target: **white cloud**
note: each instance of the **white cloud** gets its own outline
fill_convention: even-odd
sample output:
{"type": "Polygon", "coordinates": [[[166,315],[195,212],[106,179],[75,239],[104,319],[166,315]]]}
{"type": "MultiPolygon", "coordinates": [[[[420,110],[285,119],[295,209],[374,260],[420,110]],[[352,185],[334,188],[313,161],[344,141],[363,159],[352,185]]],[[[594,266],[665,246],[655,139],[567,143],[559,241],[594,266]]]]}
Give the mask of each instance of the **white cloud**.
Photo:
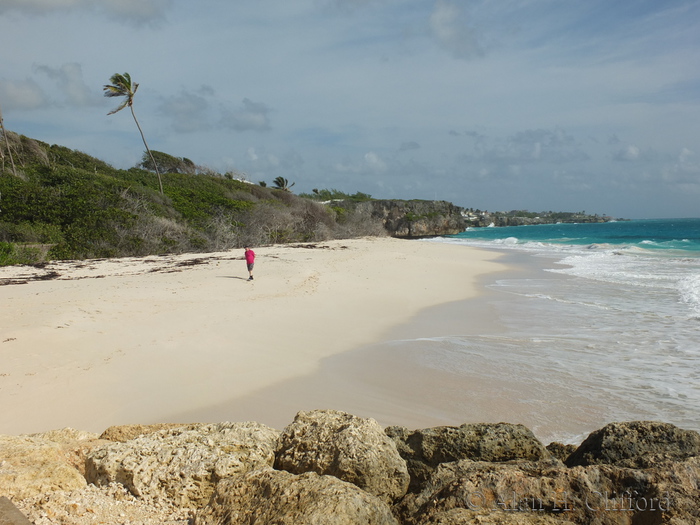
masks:
{"type": "Polygon", "coordinates": [[[37,83],[31,79],[17,81],[1,79],[0,82],[0,102],[5,110],[10,109],[18,109],[29,110],[41,108],[48,105],[48,101],[45,94],[37,83]]]}
{"type": "Polygon", "coordinates": [[[451,53],[457,59],[468,59],[482,56],[484,52],[479,42],[476,30],[468,26],[464,12],[458,4],[445,0],[438,0],[430,17],[429,24],[432,36],[436,39],[439,45],[451,53]]]}
{"type": "Polygon", "coordinates": [[[463,157],[475,161],[481,161],[503,166],[513,163],[567,163],[588,161],[590,156],[574,137],[559,128],[551,130],[543,129],[532,129],[518,132],[505,138],[497,137],[488,137],[484,135],[468,133],[467,135],[474,139],[473,146],[473,154],[463,157]]]}
{"type": "Polygon", "coordinates": [[[361,160],[357,159],[353,161],[349,160],[345,160],[342,162],[338,162],[333,165],[333,168],[336,172],[346,174],[369,175],[374,175],[386,172],[389,168],[388,163],[375,152],[371,151],[363,155],[361,160]]]}
{"type": "Polygon", "coordinates": [[[628,145],[620,149],[613,156],[614,160],[621,161],[635,161],[639,159],[641,154],[640,148],[636,146],[632,145],[628,145]]]}
{"type": "Polygon", "coordinates": [[[207,121],[207,112],[209,105],[208,101],[203,97],[195,93],[183,91],[178,95],[168,98],[161,104],[160,109],[161,114],[170,119],[173,130],[180,133],[189,133],[204,130],[211,127],[207,121]]]}
{"type": "Polygon", "coordinates": [[[8,12],[18,12],[27,15],[46,15],[57,12],[65,12],[75,10],[94,10],[116,18],[120,20],[138,24],[156,22],[162,20],[174,0],[0,0],[0,14],[8,12]]]}
{"type": "MultiPolygon", "coordinates": [[[[282,175],[286,178],[294,177],[298,177],[302,166],[305,163],[298,153],[291,151],[281,154],[268,152],[263,148],[257,149],[250,145],[246,150],[246,161],[243,167],[244,171],[248,173],[256,179],[274,178],[278,175],[282,175]]],[[[241,167],[240,162],[236,166],[239,170],[241,167]]]]}
{"type": "Polygon", "coordinates": [[[45,65],[35,66],[35,70],[46,75],[47,77],[56,82],[59,90],[64,96],[69,106],[86,107],[100,105],[101,98],[96,91],[92,91],[86,84],[83,78],[81,65],[76,63],[67,63],[57,68],[53,68],[45,65]]]}
{"type": "Polygon", "coordinates": [[[386,171],[387,167],[386,163],[379,155],[374,152],[369,152],[365,154],[364,159],[366,164],[369,169],[375,172],[381,172],[386,171]]]}
{"type": "Polygon", "coordinates": [[[620,216],[697,214],[697,203],[669,189],[674,199],[640,198],[653,185],[690,184],[698,179],[699,150],[692,139],[700,135],[700,75],[687,65],[700,59],[697,26],[700,3],[688,0],[672,7],[663,2],[640,2],[632,7],[599,0],[574,3],[549,0],[268,0],[264,2],[207,0],[0,0],[0,32],[8,50],[0,55],[0,104],[13,131],[90,153],[118,167],[131,167],[141,146],[130,121],[104,116],[116,104],[102,98],[101,87],[114,71],[129,71],[142,83],[137,98],[138,116],[147,127],[149,144],[160,151],[179,151],[214,169],[261,173],[267,181],[278,174],[295,181],[298,192],[324,187],[406,198],[443,198],[483,209],[551,209],[571,204],[573,209],[594,209],[590,202],[606,200],[605,212],[620,216]],[[134,31],[115,22],[151,23],[154,30],[134,31]],[[89,109],[91,89],[105,108],[89,109]],[[663,106],[651,95],[663,90],[663,106]]]}
{"type": "Polygon", "coordinates": [[[695,153],[687,148],[682,148],[682,149],[678,157],[680,166],[688,165],[692,165],[697,164],[692,162],[695,157],[695,153]]]}
{"type": "Polygon", "coordinates": [[[224,127],[230,128],[240,132],[247,131],[257,131],[259,132],[271,130],[268,114],[270,110],[266,104],[254,102],[247,98],[242,101],[242,105],[237,111],[231,111],[227,110],[223,112],[221,123],[224,127]]]}
{"type": "Polygon", "coordinates": [[[662,174],[663,180],[668,183],[683,183],[685,188],[693,186],[696,192],[700,187],[700,161],[695,158],[695,152],[684,147],[679,154],[676,162],[672,165],[667,166],[663,169],[662,174]]]}

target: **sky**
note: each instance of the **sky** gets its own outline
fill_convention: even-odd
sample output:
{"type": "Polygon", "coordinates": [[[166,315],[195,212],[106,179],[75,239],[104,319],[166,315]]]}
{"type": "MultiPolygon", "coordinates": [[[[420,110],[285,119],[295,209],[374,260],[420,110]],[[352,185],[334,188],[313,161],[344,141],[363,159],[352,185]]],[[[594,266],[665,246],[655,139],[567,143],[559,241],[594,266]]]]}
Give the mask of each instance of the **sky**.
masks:
{"type": "Polygon", "coordinates": [[[128,109],[109,116],[120,100],[102,96],[112,74],[128,72],[139,85],[133,106],[150,147],[223,173],[233,171],[255,184],[282,176],[295,184],[292,191],[309,193],[315,188],[367,193],[377,198],[447,200],[459,206],[492,211],[582,211],[626,218],[700,217],[700,0],[0,0],[0,105],[6,129],[46,142],[80,150],[124,170],[139,163],[145,149],[128,109]]]}

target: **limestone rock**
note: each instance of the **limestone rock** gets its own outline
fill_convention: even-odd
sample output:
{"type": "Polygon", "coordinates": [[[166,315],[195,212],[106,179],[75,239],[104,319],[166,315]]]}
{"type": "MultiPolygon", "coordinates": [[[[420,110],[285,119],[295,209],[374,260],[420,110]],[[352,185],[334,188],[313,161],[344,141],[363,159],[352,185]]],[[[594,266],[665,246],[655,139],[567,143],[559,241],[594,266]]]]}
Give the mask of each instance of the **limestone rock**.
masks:
{"type": "Polygon", "coordinates": [[[421,493],[408,495],[397,507],[399,518],[407,525],[474,523],[565,523],[609,525],[640,523],[663,523],[664,510],[670,503],[657,497],[649,506],[654,481],[648,473],[609,466],[596,466],[567,468],[558,461],[492,463],[462,460],[440,465],[421,493]],[[643,511],[635,506],[644,499],[646,507],[643,511]]]}
{"type": "Polygon", "coordinates": [[[405,461],[400,456],[393,441],[385,434],[381,426],[373,419],[357,417],[343,412],[327,410],[319,410],[307,412],[299,412],[292,423],[285,428],[281,435],[275,459],[275,468],[297,474],[308,472],[331,475],[355,485],[389,503],[405,494],[410,481],[405,461]]]}
{"type": "Polygon", "coordinates": [[[352,484],[340,480],[332,476],[320,475],[314,472],[295,475],[285,471],[266,469],[227,479],[220,483],[209,504],[197,513],[194,525],[245,525],[264,524],[287,525],[399,525],[387,504],[352,484]]]}
{"type": "MultiPolygon", "coordinates": [[[[647,500],[655,499],[666,503],[667,510],[663,514],[663,524],[679,525],[700,523],[700,476],[700,457],[693,457],[682,462],[664,463],[647,471],[652,481],[651,489],[646,496],[647,500]]],[[[640,507],[643,502],[639,500],[640,507]]]]}
{"type": "Polygon", "coordinates": [[[694,456],[700,456],[700,434],[694,431],[684,430],[667,423],[643,421],[611,423],[601,429],[591,433],[566,461],[567,466],[606,464],[632,468],[648,468],[661,462],[672,461],[681,461],[694,456]]]}
{"type": "Polygon", "coordinates": [[[570,444],[565,444],[558,442],[552,442],[546,446],[547,449],[553,457],[558,459],[563,462],[576,450],[577,446],[570,444]]]}
{"type": "Polygon", "coordinates": [[[343,208],[349,212],[354,212],[371,219],[380,221],[386,231],[392,236],[402,238],[412,238],[456,234],[462,232],[466,228],[467,224],[462,214],[463,209],[447,201],[403,200],[376,200],[357,202],[350,200],[334,201],[334,206],[343,208]]]}
{"type": "MultiPolygon", "coordinates": [[[[184,509],[160,502],[149,502],[134,496],[123,486],[117,483],[99,487],[89,484],[80,490],[64,491],[55,491],[18,501],[17,506],[33,525],[95,525],[99,524],[110,525],[190,525],[194,513],[193,509],[184,509]]],[[[4,523],[0,516],[0,525],[10,525],[4,523]]]]}
{"type": "Polygon", "coordinates": [[[138,424],[122,425],[112,426],[108,428],[100,435],[100,439],[114,441],[125,442],[136,438],[143,435],[148,435],[163,430],[177,428],[184,428],[188,430],[192,430],[196,428],[197,424],[173,424],[164,423],[160,424],[154,424],[148,425],[138,424]]]}
{"type": "Polygon", "coordinates": [[[86,463],[86,477],[88,481],[97,485],[105,485],[114,482],[122,483],[136,496],[151,500],[165,500],[180,506],[194,508],[200,506],[209,499],[218,481],[229,476],[272,465],[278,432],[262,424],[249,422],[245,423],[225,423],[166,429],[122,443],[114,442],[95,449],[88,455],[86,463]]]}
{"type": "Polygon", "coordinates": [[[90,450],[105,443],[95,433],[68,428],[58,429],[30,435],[35,438],[44,439],[53,443],[58,444],[67,463],[74,468],[84,477],[85,475],[85,459],[90,450]]]}
{"type": "Polygon", "coordinates": [[[436,467],[442,463],[465,459],[477,461],[500,462],[515,460],[537,460],[550,458],[550,454],[542,443],[525,426],[517,424],[497,423],[499,424],[465,424],[458,427],[448,426],[436,427],[413,431],[397,426],[387,428],[386,432],[396,443],[400,454],[407,462],[411,479],[410,491],[419,490],[422,485],[430,476],[436,467]]]}
{"type": "Polygon", "coordinates": [[[33,434],[29,436],[45,439],[54,443],[71,445],[77,442],[87,442],[96,440],[99,438],[97,434],[91,432],[73,429],[74,428],[66,427],[65,428],[52,430],[45,432],[33,434]]]}
{"type": "Polygon", "coordinates": [[[440,513],[433,516],[427,521],[422,521],[420,525],[575,525],[574,522],[568,520],[560,516],[556,516],[540,513],[512,512],[514,513],[485,511],[479,512],[474,512],[460,508],[455,508],[440,513]]]}
{"type": "Polygon", "coordinates": [[[77,469],[72,466],[61,445],[39,436],[8,436],[0,435],[0,494],[5,495],[13,501],[56,490],[69,490],[81,488],[86,485],[86,480],[77,469]]]}

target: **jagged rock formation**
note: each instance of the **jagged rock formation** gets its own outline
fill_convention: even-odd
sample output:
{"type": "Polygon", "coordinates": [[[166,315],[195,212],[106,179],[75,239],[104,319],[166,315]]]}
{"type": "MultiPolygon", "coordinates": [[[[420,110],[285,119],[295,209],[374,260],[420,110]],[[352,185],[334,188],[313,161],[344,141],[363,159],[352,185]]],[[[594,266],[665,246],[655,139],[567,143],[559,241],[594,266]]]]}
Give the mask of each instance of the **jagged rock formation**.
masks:
{"type": "Polygon", "coordinates": [[[566,460],[567,467],[606,464],[629,468],[642,469],[651,467],[662,462],[675,462],[682,461],[694,456],[700,456],[700,435],[696,432],[680,429],[670,424],[655,422],[642,421],[625,423],[611,423],[589,435],[584,441],[566,460]]]}
{"type": "Polygon", "coordinates": [[[592,223],[608,222],[615,219],[609,216],[589,215],[582,213],[558,213],[544,212],[539,216],[525,212],[472,212],[446,201],[410,200],[374,200],[358,202],[350,200],[332,201],[334,207],[356,212],[365,217],[370,217],[373,222],[379,220],[389,235],[400,238],[415,238],[458,234],[468,227],[487,227],[492,225],[497,227],[545,224],[553,224],[559,222],[592,223]],[[527,213],[521,216],[517,213],[527,213]]]}
{"type": "Polygon", "coordinates": [[[337,206],[352,210],[358,210],[376,220],[380,220],[386,230],[391,236],[401,238],[415,238],[456,234],[462,232],[466,228],[467,224],[462,214],[462,208],[446,201],[402,200],[374,200],[361,202],[345,201],[333,202],[337,206]]]}
{"type": "MultiPolygon", "coordinates": [[[[487,520],[510,514],[518,515],[522,523],[541,523],[540,519],[558,517],[557,523],[597,524],[604,525],[642,523],[672,523],[668,518],[681,511],[681,501],[666,495],[662,487],[669,478],[666,466],[648,471],[635,471],[607,465],[567,468],[558,461],[499,463],[462,460],[441,465],[421,492],[404,498],[396,511],[406,525],[421,525],[431,523],[471,523],[478,515],[487,520]]],[[[697,473],[697,464],[687,464],[682,468],[697,473]]],[[[686,503],[682,514],[698,512],[686,503]]]]}
{"type": "Polygon", "coordinates": [[[549,459],[550,455],[548,451],[529,429],[521,425],[499,423],[497,424],[467,424],[456,427],[446,426],[410,431],[404,427],[395,426],[387,428],[385,433],[393,438],[401,455],[406,461],[411,477],[411,490],[416,491],[432,474],[440,464],[466,459],[475,461],[498,462],[517,460],[532,460],[549,459]]]}
{"type": "Polygon", "coordinates": [[[315,524],[332,525],[399,525],[389,506],[378,498],[360,489],[356,486],[329,475],[319,475],[312,471],[298,475],[272,469],[253,472],[221,482],[212,500],[196,517],[194,525],[245,525],[264,524],[287,525],[315,524]]]}
{"type": "Polygon", "coordinates": [[[272,466],[278,432],[262,424],[246,422],[242,423],[224,423],[212,425],[193,425],[162,430],[123,443],[117,442],[91,450],[86,459],[86,481],[99,486],[116,482],[122,484],[135,496],[156,501],[171,501],[182,507],[199,508],[210,498],[218,482],[223,479],[257,469],[272,466]]]}
{"type": "Polygon", "coordinates": [[[308,472],[330,475],[353,484],[387,502],[391,502],[403,496],[407,491],[409,479],[406,463],[399,454],[395,444],[384,432],[381,426],[374,419],[360,418],[343,412],[324,410],[300,412],[281,435],[276,453],[275,468],[297,474],[308,472]]]}
{"type": "Polygon", "coordinates": [[[66,435],[73,433],[72,429],[67,429],[61,433],[54,432],[45,437],[41,435],[27,436],[0,436],[0,493],[14,501],[23,499],[38,493],[85,488],[86,480],[79,470],[72,465],[70,455],[64,447],[66,435]],[[55,437],[62,435],[58,440],[50,438],[55,437]]]}
{"type": "Polygon", "coordinates": [[[0,489],[35,525],[111,523],[226,525],[346,524],[409,525],[521,524],[680,525],[700,523],[700,434],[657,422],[613,423],[595,432],[570,454],[570,447],[554,443],[545,448],[525,426],[504,424],[481,424],[414,430],[394,426],[383,431],[375,421],[336,411],[302,412],[282,433],[256,423],[232,423],[155,427],[116,427],[102,435],[121,441],[109,441],[70,429],[31,436],[0,436],[0,489]]]}

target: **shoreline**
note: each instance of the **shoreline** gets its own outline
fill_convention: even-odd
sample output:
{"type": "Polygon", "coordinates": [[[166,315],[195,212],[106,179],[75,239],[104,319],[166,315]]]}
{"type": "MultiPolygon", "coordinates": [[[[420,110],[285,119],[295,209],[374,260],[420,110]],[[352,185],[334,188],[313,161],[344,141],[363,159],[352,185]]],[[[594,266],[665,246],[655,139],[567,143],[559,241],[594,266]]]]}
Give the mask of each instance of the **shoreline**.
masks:
{"type": "MultiPolygon", "coordinates": [[[[439,354],[453,337],[507,337],[507,329],[495,313],[498,302],[508,304],[519,299],[501,293],[495,283],[502,279],[541,277],[542,270],[556,266],[552,260],[537,260],[526,254],[486,250],[495,253],[503,266],[500,271],[481,274],[477,277],[478,295],[425,308],[404,322],[390,328],[381,340],[323,358],[318,370],[301,376],[296,376],[239,397],[224,400],[194,412],[184,412],[173,416],[176,422],[206,421],[210,423],[227,420],[253,420],[277,428],[284,428],[300,410],[333,409],[375,419],[384,427],[396,425],[414,429],[477,423],[519,423],[525,425],[544,443],[556,441],[577,445],[589,433],[607,423],[608,419],[599,407],[554,385],[532,385],[526,377],[515,381],[501,377],[499,370],[488,367],[488,363],[479,362],[473,371],[451,370],[452,364],[458,362],[439,354]],[[563,405],[576,408],[561,419],[563,405]],[[542,400],[534,406],[529,404],[534,400],[542,400]]],[[[547,274],[547,278],[567,279],[559,274],[547,274]]]]}
{"type": "Polygon", "coordinates": [[[505,269],[497,253],[460,246],[383,238],[366,238],[297,245],[277,245],[259,248],[254,283],[248,283],[241,251],[114,260],[55,262],[40,270],[29,267],[0,268],[0,279],[23,279],[29,271],[57,272],[53,279],[0,287],[2,301],[0,397],[5,408],[0,419],[0,435],[40,432],[68,426],[98,432],[118,424],[171,422],[179,414],[196,414],[204,408],[316,372],[325,358],[383,341],[386,335],[424,309],[480,295],[478,277],[505,269]]]}

